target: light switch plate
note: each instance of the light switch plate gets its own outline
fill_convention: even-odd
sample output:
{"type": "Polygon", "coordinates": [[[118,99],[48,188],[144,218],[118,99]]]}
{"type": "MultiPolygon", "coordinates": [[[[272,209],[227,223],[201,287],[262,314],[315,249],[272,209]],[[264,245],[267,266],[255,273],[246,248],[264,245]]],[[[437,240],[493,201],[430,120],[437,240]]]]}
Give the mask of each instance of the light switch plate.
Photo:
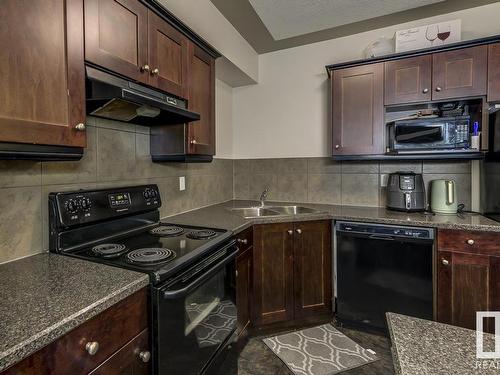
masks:
{"type": "Polygon", "coordinates": [[[179,189],[180,191],[184,191],[186,188],[185,178],[186,177],[183,176],[179,177],[179,189]]]}

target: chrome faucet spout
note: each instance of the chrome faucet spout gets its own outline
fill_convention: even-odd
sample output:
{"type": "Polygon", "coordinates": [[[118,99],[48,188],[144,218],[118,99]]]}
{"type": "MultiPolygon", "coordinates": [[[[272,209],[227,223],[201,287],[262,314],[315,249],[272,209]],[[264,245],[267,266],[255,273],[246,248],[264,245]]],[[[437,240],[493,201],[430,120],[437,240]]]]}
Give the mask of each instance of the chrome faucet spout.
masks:
{"type": "Polygon", "coordinates": [[[264,188],[266,189],[262,192],[259,201],[260,199],[260,206],[263,207],[265,206],[265,201],[266,201],[269,190],[269,188],[264,188]]]}

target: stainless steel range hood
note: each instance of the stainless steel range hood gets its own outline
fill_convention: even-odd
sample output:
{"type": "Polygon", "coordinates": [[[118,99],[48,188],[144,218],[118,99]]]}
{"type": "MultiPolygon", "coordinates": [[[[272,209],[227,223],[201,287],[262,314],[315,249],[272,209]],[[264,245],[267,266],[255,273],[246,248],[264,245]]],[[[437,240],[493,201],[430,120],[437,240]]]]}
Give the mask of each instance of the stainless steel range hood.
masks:
{"type": "Polygon", "coordinates": [[[200,120],[200,114],[188,110],[186,101],[164,93],[127,80],[86,65],[86,101],[87,111],[89,115],[147,126],[178,124],[200,120]]]}

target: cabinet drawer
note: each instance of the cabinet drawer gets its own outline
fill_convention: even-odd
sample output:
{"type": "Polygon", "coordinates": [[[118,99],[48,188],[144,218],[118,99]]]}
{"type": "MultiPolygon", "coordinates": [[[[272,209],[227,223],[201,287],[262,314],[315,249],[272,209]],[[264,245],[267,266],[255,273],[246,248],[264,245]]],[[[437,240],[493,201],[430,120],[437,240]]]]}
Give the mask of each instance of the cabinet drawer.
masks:
{"type": "Polygon", "coordinates": [[[239,254],[241,254],[253,245],[253,228],[251,227],[247,229],[236,235],[237,246],[239,247],[239,254]]]}
{"type": "Polygon", "coordinates": [[[150,373],[151,353],[149,346],[149,341],[148,330],[145,330],[129,342],[122,348],[114,354],[96,369],[88,375],[119,375],[123,374],[140,375],[145,375],[150,373]]]}
{"type": "Polygon", "coordinates": [[[473,231],[447,230],[438,230],[438,249],[452,252],[473,253],[500,256],[500,233],[473,231]]]}
{"type": "Polygon", "coordinates": [[[144,288],[123,300],[76,328],[57,340],[5,371],[2,375],[41,374],[59,375],[88,373],[105,361],[114,353],[147,328],[148,323],[147,308],[147,290],[144,288]],[[86,349],[86,344],[98,342],[98,349],[93,356],[86,349]]]}

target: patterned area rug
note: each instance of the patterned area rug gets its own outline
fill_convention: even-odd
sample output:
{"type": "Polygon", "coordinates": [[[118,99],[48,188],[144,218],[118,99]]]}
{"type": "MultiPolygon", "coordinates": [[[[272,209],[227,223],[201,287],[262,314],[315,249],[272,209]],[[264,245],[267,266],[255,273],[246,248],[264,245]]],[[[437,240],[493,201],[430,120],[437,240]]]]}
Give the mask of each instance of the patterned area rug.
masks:
{"type": "Polygon", "coordinates": [[[330,324],[324,325],[290,333],[263,339],[264,343],[283,361],[294,374],[301,375],[331,375],[340,373],[344,371],[370,363],[378,360],[374,352],[363,348],[336,329],[330,324]]]}

